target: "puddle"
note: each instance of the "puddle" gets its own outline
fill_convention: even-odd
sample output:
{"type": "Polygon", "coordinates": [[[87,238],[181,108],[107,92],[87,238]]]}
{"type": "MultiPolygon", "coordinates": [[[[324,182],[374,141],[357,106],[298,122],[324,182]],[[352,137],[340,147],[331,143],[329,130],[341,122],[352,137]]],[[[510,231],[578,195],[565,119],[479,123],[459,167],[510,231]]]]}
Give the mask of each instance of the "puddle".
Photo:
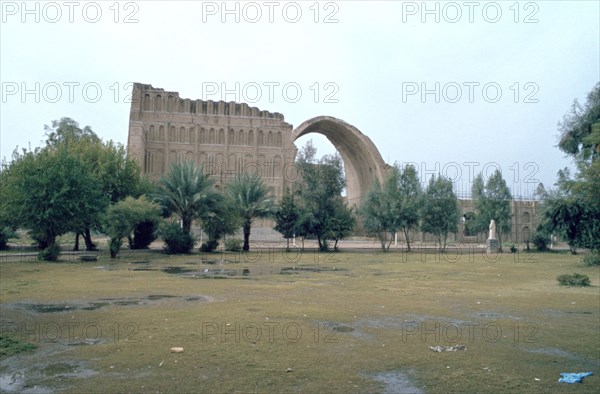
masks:
{"type": "Polygon", "coordinates": [[[178,296],[170,295],[162,295],[158,294],[160,295],[150,295],[146,297],[146,299],[151,300],[158,300],[171,298],[175,298],[178,296]]]}
{"type": "Polygon", "coordinates": [[[83,307],[80,309],[84,310],[88,310],[88,311],[100,309],[101,308],[110,305],[108,302],[93,302],[88,306],[83,307]]]}
{"type": "Polygon", "coordinates": [[[232,278],[243,279],[249,279],[256,276],[270,275],[279,274],[281,269],[277,267],[254,267],[250,268],[246,267],[237,269],[219,268],[206,268],[199,270],[194,270],[182,267],[169,267],[162,271],[171,274],[175,274],[181,277],[199,279],[228,279],[232,278]]]}
{"type": "Polygon", "coordinates": [[[479,312],[481,313],[476,313],[471,316],[478,317],[480,317],[498,319],[508,319],[521,320],[521,318],[512,315],[493,312],[479,312]]]}
{"type": "Polygon", "coordinates": [[[13,392],[21,392],[25,384],[25,377],[23,372],[11,372],[13,373],[0,374],[0,392],[6,393],[13,392]]]}
{"type": "Polygon", "coordinates": [[[417,388],[406,375],[400,372],[396,371],[392,371],[388,372],[384,372],[371,375],[370,376],[377,381],[381,382],[383,385],[383,394],[394,394],[398,393],[407,394],[420,394],[424,393],[421,389],[417,388]]]}
{"type": "Polygon", "coordinates": [[[138,306],[149,305],[171,300],[176,301],[180,300],[185,301],[209,302],[212,298],[201,295],[196,295],[180,296],[164,294],[152,294],[147,296],[138,298],[104,298],[89,303],[77,302],[61,304],[18,303],[4,306],[5,307],[11,307],[25,310],[36,313],[60,313],[67,312],[71,313],[79,311],[94,311],[103,308],[113,306],[138,306]]]}
{"type": "Polygon", "coordinates": [[[328,321],[315,321],[315,323],[329,330],[341,333],[345,333],[352,332],[355,330],[353,327],[336,322],[328,321]]]}
{"type": "Polygon", "coordinates": [[[321,267],[299,266],[292,267],[286,267],[281,269],[280,274],[284,275],[289,274],[293,274],[301,272],[313,272],[317,273],[322,272],[340,272],[347,271],[347,269],[341,269],[334,267],[321,267]]]}
{"type": "Polygon", "coordinates": [[[63,304],[20,304],[25,306],[25,308],[31,311],[38,313],[52,313],[69,311],[73,311],[77,309],[77,308],[71,305],[63,304]]]}
{"type": "Polygon", "coordinates": [[[164,272],[170,274],[179,274],[191,272],[194,270],[186,268],[180,267],[168,267],[161,270],[164,272]]]}
{"type": "Polygon", "coordinates": [[[528,349],[527,352],[540,354],[552,356],[557,356],[572,359],[579,359],[580,357],[569,352],[556,348],[537,348],[535,349],[528,349]]]}

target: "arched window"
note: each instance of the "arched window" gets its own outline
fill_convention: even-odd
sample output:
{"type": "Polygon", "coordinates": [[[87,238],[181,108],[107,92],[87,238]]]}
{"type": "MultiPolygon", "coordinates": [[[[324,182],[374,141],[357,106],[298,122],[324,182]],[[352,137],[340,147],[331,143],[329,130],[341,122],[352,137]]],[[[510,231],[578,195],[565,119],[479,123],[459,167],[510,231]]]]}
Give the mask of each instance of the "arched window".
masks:
{"type": "Polygon", "coordinates": [[[179,134],[179,142],[182,143],[187,143],[188,138],[186,134],[186,130],[184,127],[180,127],[179,134]]]}
{"type": "Polygon", "coordinates": [[[156,134],[155,127],[154,125],[150,125],[149,130],[148,137],[148,141],[156,141],[156,134]]]}
{"type": "Polygon", "coordinates": [[[247,145],[252,146],[254,145],[254,132],[251,130],[248,132],[247,145]]]}
{"type": "Polygon", "coordinates": [[[159,133],[158,140],[161,141],[165,141],[165,129],[163,125],[159,126],[159,133]]]}
{"type": "Polygon", "coordinates": [[[225,143],[225,137],[224,130],[222,129],[219,130],[218,140],[218,144],[224,145],[225,143]]]}
{"type": "Polygon", "coordinates": [[[153,173],[158,174],[163,174],[164,172],[164,166],[165,156],[163,151],[162,150],[158,150],[154,156],[153,154],[152,167],[153,173]]]}
{"type": "Polygon", "coordinates": [[[209,144],[215,144],[215,130],[211,128],[209,132],[209,144]]]}
{"type": "Polygon", "coordinates": [[[195,141],[195,128],[193,127],[192,126],[189,130],[188,138],[189,136],[189,138],[187,142],[191,144],[193,144],[195,141]]]}
{"type": "Polygon", "coordinates": [[[264,145],[264,134],[262,130],[259,130],[258,133],[258,145],[260,146],[264,145]]]}
{"type": "Polygon", "coordinates": [[[169,142],[177,142],[177,140],[176,131],[174,126],[172,126],[170,127],[169,138],[169,142]]]}
{"type": "Polygon", "coordinates": [[[273,162],[274,172],[273,170],[274,176],[275,177],[281,177],[282,175],[283,170],[282,165],[282,158],[278,155],[277,154],[274,158],[273,162]]]}
{"type": "Polygon", "coordinates": [[[236,155],[234,154],[229,154],[228,158],[227,167],[227,171],[230,173],[235,173],[236,171],[236,155]]]}
{"type": "Polygon", "coordinates": [[[278,147],[282,147],[282,133],[280,132],[278,132],[276,136],[276,146],[278,147]]]}
{"type": "Polygon", "coordinates": [[[167,100],[167,112],[173,112],[174,108],[174,98],[172,95],[168,95],[167,100]]]}
{"type": "Polygon", "coordinates": [[[148,151],[146,151],[144,163],[144,172],[147,173],[151,173],[153,172],[152,167],[152,152],[148,151]]]}
{"type": "Polygon", "coordinates": [[[154,103],[154,110],[157,112],[161,112],[162,110],[162,96],[160,95],[156,95],[154,103]]]}
{"type": "Polygon", "coordinates": [[[267,137],[267,146],[274,146],[273,135],[273,133],[269,131],[267,137]]]}
{"type": "Polygon", "coordinates": [[[524,212],[522,216],[523,222],[524,223],[529,223],[530,221],[530,214],[528,212],[524,212]]]}
{"type": "Polygon", "coordinates": [[[233,129],[230,129],[228,132],[228,145],[235,145],[235,133],[233,129]]]}
{"type": "Polygon", "coordinates": [[[238,145],[245,145],[245,141],[244,134],[243,130],[239,130],[238,137],[238,145]]]}
{"type": "Polygon", "coordinates": [[[204,128],[202,128],[200,129],[199,140],[199,144],[205,144],[206,142],[206,132],[204,128]]]}
{"type": "Polygon", "coordinates": [[[207,174],[214,174],[215,168],[214,156],[209,154],[206,168],[207,174]]]}
{"type": "Polygon", "coordinates": [[[151,101],[151,97],[149,94],[145,94],[144,97],[144,103],[143,110],[145,111],[149,111],[150,109],[151,101]]]}

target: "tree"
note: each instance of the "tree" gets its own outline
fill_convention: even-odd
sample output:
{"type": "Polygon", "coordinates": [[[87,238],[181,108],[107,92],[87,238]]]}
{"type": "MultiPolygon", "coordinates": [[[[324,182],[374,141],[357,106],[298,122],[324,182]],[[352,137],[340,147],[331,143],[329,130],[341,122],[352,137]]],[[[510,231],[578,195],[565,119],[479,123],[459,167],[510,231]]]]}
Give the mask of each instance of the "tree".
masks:
{"type": "Polygon", "coordinates": [[[335,216],[337,202],[345,185],[343,170],[343,162],[338,154],[324,156],[320,161],[315,159],[316,151],[310,141],[299,154],[296,164],[302,180],[297,186],[298,192],[302,200],[302,209],[309,215],[304,215],[302,221],[303,232],[315,235],[318,241],[319,249],[323,251],[327,250],[327,237],[330,233],[331,219],[335,216]]]}
{"type": "Polygon", "coordinates": [[[558,189],[549,191],[542,205],[543,219],[540,229],[549,232],[553,232],[567,240],[571,252],[575,254],[577,246],[588,248],[594,253],[600,255],[600,200],[600,155],[600,83],[597,83],[588,94],[586,103],[582,106],[575,100],[569,113],[563,117],[563,121],[559,123],[560,136],[558,146],[562,151],[573,157],[577,168],[577,173],[572,178],[568,168],[559,171],[556,185],[558,189]]]}
{"type": "Polygon", "coordinates": [[[97,179],[97,183],[102,194],[110,197],[105,205],[89,211],[87,215],[82,215],[79,221],[72,230],[76,235],[74,250],[79,250],[79,235],[83,235],[87,251],[94,250],[96,246],[91,237],[91,229],[100,227],[100,215],[110,203],[115,203],[130,195],[138,198],[145,190],[141,190],[145,184],[140,180],[140,170],[138,165],[133,159],[128,157],[125,147],[121,144],[110,141],[105,143],[97,135],[90,126],[80,127],[76,121],[68,117],[64,117],[59,120],[52,121],[52,127],[45,125],[46,137],[46,148],[51,149],[60,146],[67,146],[70,154],[79,156],[85,162],[89,164],[89,168],[97,179]]]}
{"type": "Polygon", "coordinates": [[[100,142],[100,139],[90,126],[85,126],[82,130],[79,126],[78,122],[68,117],[64,117],[59,120],[54,120],[51,122],[51,126],[45,125],[44,127],[47,138],[46,141],[47,146],[54,146],[65,141],[79,141],[84,139],[96,142],[100,142]]]}
{"type": "Polygon", "coordinates": [[[418,225],[419,215],[418,210],[422,195],[422,191],[415,168],[410,165],[401,170],[396,164],[388,172],[382,188],[377,181],[373,186],[366,198],[361,211],[365,220],[365,228],[371,233],[377,235],[380,240],[383,251],[388,251],[391,244],[392,236],[387,242],[387,234],[395,234],[399,229],[403,231],[407,243],[408,251],[410,251],[410,243],[409,232],[418,225]]]}
{"type": "Polygon", "coordinates": [[[422,189],[418,177],[416,169],[412,165],[408,165],[400,173],[397,194],[396,210],[398,214],[398,223],[399,227],[404,233],[407,244],[408,253],[411,251],[410,245],[409,232],[418,226],[419,218],[418,210],[422,200],[422,189]]]}
{"type": "Polygon", "coordinates": [[[334,205],[334,212],[328,224],[328,232],[327,237],[334,240],[334,251],[338,251],[338,241],[349,236],[356,226],[356,217],[353,208],[347,206],[340,196],[334,205]]]}
{"type": "Polygon", "coordinates": [[[244,240],[243,251],[249,251],[249,239],[251,231],[252,222],[257,218],[267,217],[272,213],[273,207],[273,201],[267,186],[259,175],[243,173],[238,175],[230,182],[226,185],[226,193],[229,200],[242,223],[244,240]]]}
{"type": "Polygon", "coordinates": [[[553,191],[544,199],[542,210],[542,221],[538,230],[542,233],[554,234],[566,240],[572,254],[577,254],[576,249],[582,245],[584,235],[583,228],[579,225],[584,219],[587,213],[585,206],[580,203],[576,197],[569,196],[553,191]]]}
{"type": "Polygon", "coordinates": [[[394,231],[393,224],[391,220],[391,211],[389,202],[385,195],[379,182],[375,182],[367,194],[361,208],[361,214],[364,219],[364,226],[368,233],[376,235],[380,242],[383,251],[387,252],[391,244],[391,236],[389,243],[387,240],[387,234],[394,231]]]}
{"type": "Polygon", "coordinates": [[[436,178],[432,177],[424,194],[420,213],[421,221],[421,229],[426,232],[433,234],[436,238],[440,247],[440,251],[444,252],[446,247],[448,233],[457,231],[457,226],[459,219],[459,211],[457,198],[452,189],[452,181],[440,175],[436,178]]]}
{"type": "Polygon", "coordinates": [[[214,251],[218,247],[220,238],[226,235],[233,235],[239,229],[240,221],[236,211],[226,199],[221,199],[214,207],[211,213],[202,219],[203,229],[206,233],[208,237],[207,241],[201,245],[201,251],[208,252],[214,251]]]}
{"type": "Polygon", "coordinates": [[[479,174],[475,179],[472,188],[472,195],[475,200],[475,208],[479,211],[476,221],[479,232],[484,231],[489,227],[491,220],[494,220],[496,224],[496,232],[499,243],[499,251],[502,252],[502,241],[503,235],[510,232],[511,228],[511,204],[512,196],[500,171],[497,169],[484,186],[482,174],[479,174]]]}
{"type": "MultiPolygon", "coordinates": [[[[93,176],[89,163],[85,162],[79,156],[71,154],[67,145],[60,144],[55,147],[23,152],[21,155],[15,150],[11,164],[2,176],[2,217],[9,218],[13,227],[22,226],[30,230],[31,234],[38,239],[40,248],[56,251],[60,250],[55,238],[75,228],[81,217],[86,217],[105,205],[107,198],[102,195],[97,185],[97,178],[93,176]]],[[[55,252],[41,255],[46,259],[55,259],[59,256],[55,252]]]]}
{"type": "Polygon", "coordinates": [[[289,240],[294,237],[298,230],[300,215],[300,211],[295,202],[293,194],[287,188],[282,198],[275,211],[275,218],[276,224],[274,228],[276,231],[280,232],[287,241],[286,251],[287,249],[289,252],[289,240]]]}
{"type": "Polygon", "coordinates": [[[593,126],[600,123],[600,83],[597,83],[593,89],[588,94],[586,103],[582,107],[577,100],[573,102],[570,113],[566,114],[563,118],[562,122],[559,122],[558,128],[561,133],[558,146],[562,151],[578,159],[595,161],[600,155],[600,129],[593,126]]]}
{"type": "Polygon", "coordinates": [[[222,197],[214,188],[214,181],[203,173],[202,167],[198,167],[190,161],[179,163],[175,162],[171,164],[169,173],[161,178],[158,183],[158,188],[156,196],[157,201],[168,213],[174,213],[181,218],[183,232],[189,235],[191,231],[192,220],[204,218],[211,214],[215,206],[222,197]]]}
{"type": "Polygon", "coordinates": [[[125,237],[131,238],[132,233],[140,223],[150,223],[155,229],[160,221],[161,208],[156,204],[149,201],[143,196],[137,199],[130,196],[122,200],[109,206],[106,211],[103,217],[103,229],[110,238],[109,245],[111,258],[116,258],[122,245],[122,239],[125,237]]]}

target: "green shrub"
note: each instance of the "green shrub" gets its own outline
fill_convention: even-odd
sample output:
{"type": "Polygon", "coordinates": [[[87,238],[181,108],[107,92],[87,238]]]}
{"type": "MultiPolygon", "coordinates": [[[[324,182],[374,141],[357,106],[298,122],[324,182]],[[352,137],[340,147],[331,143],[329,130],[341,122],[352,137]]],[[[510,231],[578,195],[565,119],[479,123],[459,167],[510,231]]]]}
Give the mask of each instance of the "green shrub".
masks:
{"type": "Polygon", "coordinates": [[[225,242],[225,250],[227,251],[236,252],[240,252],[242,249],[242,242],[240,239],[236,239],[232,238],[233,239],[227,239],[225,242]]]}
{"type": "Polygon", "coordinates": [[[190,234],[185,232],[178,223],[172,223],[164,226],[161,230],[161,234],[162,238],[165,243],[164,250],[170,254],[189,254],[194,245],[194,238],[190,234]]]}
{"type": "Polygon", "coordinates": [[[110,238],[108,242],[110,254],[110,257],[114,259],[115,258],[117,257],[120,251],[122,244],[122,239],[118,238],[110,238]]]}
{"type": "Polygon", "coordinates": [[[557,281],[562,285],[569,286],[590,286],[590,280],[588,276],[583,274],[574,273],[573,275],[568,274],[564,274],[557,277],[557,281]]]}
{"type": "Polygon", "coordinates": [[[36,349],[38,347],[35,345],[30,343],[24,342],[8,337],[4,336],[0,336],[0,357],[11,356],[22,352],[29,351],[36,349]]]}
{"type": "Polygon", "coordinates": [[[7,227],[0,227],[0,250],[5,250],[8,248],[7,244],[10,238],[16,238],[17,234],[9,228],[7,227]]]}
{"type": "Polygon", "coordinates": [[[51,244],[39,252],[38,253],[38,258],[39,260],[50,261],[57,261],[60,254],[60,245],[58,242],[54,242],[56,243],[51,244]]]}
{"type": "Polygon", "coordinates": [[[548,249],[548,245],[550,244],[550,236],[544,233],[537,231],[534,235],[532,241],[536,247],[537,251],[544,251],[548,249]]]}
{"type": "Polygon", "coordinates": [[[136,225],[133,232],[133,238],[130,243],[130,249],[146,249],[157,237],[155,225],[155,221],[144,221],[136,225]]]}
{"type": "Polygon", "coordinates": [[[582,262],[587,266],[600,266],[600,254],[592,252],[593,253],[588,254],[583,258],[582,262]]]}
{"type": "Polygon", "coordinates": [[[210,240],[204,243],[203,243],[199,249],[201,252],[210,253],[215,251],[219,244],[218,241],[214,240],[210,240]]]}

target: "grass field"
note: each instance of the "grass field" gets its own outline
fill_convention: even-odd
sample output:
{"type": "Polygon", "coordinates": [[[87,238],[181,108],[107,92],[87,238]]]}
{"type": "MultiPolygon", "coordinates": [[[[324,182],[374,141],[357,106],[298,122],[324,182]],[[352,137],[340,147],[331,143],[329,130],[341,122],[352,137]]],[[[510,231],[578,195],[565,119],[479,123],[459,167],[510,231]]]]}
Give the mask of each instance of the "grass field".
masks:
{"type": "Polygon", "coordinates": [[[600,276],[598,268],[582,266],[580,257],[564,253],[508,254],[492,259],[477,252],[443,255],[432,253],[382,253],[371,249],[320,255],[315,251],[288,254],[274,248],[239,254],[168,256],[156,251],[132,254],[115,262],[103,257],[97,262],[3,262],[0,266],[1,336],[38,345],[34,349],[0,359],[0,391],[129,392],[401,392],[597,392],[600,385],[600,276]],[[575,272],[590,275],[592,287],[559,287],[556,276],[575,272]],[[557,382],[559,373],[591,371],[595,374],[576,386],[557,382]],[[466,350],[435,352],[429,347],[464,345],[466,350]],[[171,347],[184,347],[183,353],[171,353],[171,347]]]}

